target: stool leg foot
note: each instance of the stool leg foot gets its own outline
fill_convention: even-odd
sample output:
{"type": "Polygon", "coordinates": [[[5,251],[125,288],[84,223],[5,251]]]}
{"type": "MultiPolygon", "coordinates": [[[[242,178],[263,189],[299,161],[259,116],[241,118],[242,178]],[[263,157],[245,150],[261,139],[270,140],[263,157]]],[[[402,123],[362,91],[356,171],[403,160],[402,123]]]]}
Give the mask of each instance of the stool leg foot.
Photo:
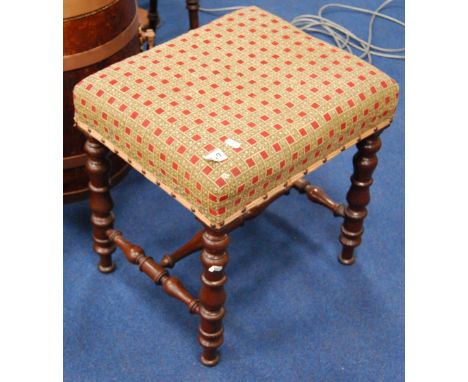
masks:
{"type": "Polygon", "coordinates": [[[200,320],[198,340],[203,349],[201,356],[201,362],[206,366],[215,366],[219,361],[220,357],[218,349],[223,343],[223,319],[225,312],[223,307],[226,297],[224,286],[227,280],[224,270],[228,262],[228,256],[226,249],[229,239],[227,234],[206,228],[203,234],[203,248],[201,256],[201,260],[204,270],[201,277],[202,287],[199,295],[200,307],[200,320]]]}
{"type": "MultiPolygon", "coordinates": [[[[113,260],[107,261],[109,260],[103,261],[104,260],[101,256],[100,262],[98,264],[98,270],[102,273],[112,273],[115,269],[115,263],[111,261],[113,260]],[[110,265],[106,264],[107,265],[101,264],[104,262],[110,262],[110,265]]],[[[111,259],[110,258],[109,255],[107,258],[111,259]]]]}
{"type": "Polygon", "coordinates": [[[342,251],[338,258],[339,262],[344,265],[351,265],[355,262],[354,249],[360,245],[363,232],[363,223],[367,213],[366,207],[370,201],[370,187],[373,181],[371,176],[377,165],[378,161],[376,154],[381,146],[380,131],[364,139],[357,144],[358,152],[354,155],[353,160],[354,171],[351,177],[351,185],[347,195],[348,206],[344,209],[344,221],[341,227],[340,241],[342,245],[342,251]]]}
{"type": "Polygon", "coordinates": [[[86,169],[90,180],[89,185],[90,192],[89,205],[91,210],[91,214],[93,245],[93,249],[100,259],[98,265],[99,272],[108,273],[112,272],[115,268],[111,255],[115,250],[115,245],[108,237],[106,231],[113,228],[114,217],[112,211],[113,204],[109,190],[109,176],[110,164],[107,158],[108,149],[96,140],[92,138],[88,138],[85,144],[85,150],[88,156],[86,164],[86,169]]]}

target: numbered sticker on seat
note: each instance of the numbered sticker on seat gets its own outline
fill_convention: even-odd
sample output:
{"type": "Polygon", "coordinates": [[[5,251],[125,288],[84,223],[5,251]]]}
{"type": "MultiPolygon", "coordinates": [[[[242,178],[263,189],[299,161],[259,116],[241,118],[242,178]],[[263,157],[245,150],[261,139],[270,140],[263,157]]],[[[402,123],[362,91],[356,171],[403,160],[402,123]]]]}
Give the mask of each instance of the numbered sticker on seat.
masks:
{"type": "Polygon", "coordinates": [[[208,154],[202,157],[206,160],[214,161],[217,162],[221,162],[227,159],[228,158],[227,156],[221,149],[217,148],[208,154]]]}

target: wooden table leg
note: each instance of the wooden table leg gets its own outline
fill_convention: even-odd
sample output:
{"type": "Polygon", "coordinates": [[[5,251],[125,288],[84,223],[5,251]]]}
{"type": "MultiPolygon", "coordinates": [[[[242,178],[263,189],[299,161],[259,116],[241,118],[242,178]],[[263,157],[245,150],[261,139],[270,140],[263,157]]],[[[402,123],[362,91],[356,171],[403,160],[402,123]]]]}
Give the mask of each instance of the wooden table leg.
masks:
{"type": "Polygon", "coordinates": [[[115,249],[115,244],[108,238],[106,230],[113,228],[114,217],[112,212],[113,204],[109,190],[109,175],[110,165],[107,157],[108,149],[96,140],[92,138],[88,138],[85,144],[85,150],[88,156],[86,164],[86,169],[90,179],[89,183],[90,195],[89,204],[91,211],[91,218],[93,233],[93,248],[100,258],[98,265],[98,269],[104,273],[109,273],[113,271],[115,267],[111,256],[115,249]]]}
{"type": "Polygon", "coordinates": [[[226,249],[229,242],[229,238],[227,234],[207,228],[206,228],[203,234],[203,250],[201,256],[201,261],[204,268],[201,278],[203,284],[199,296],[201,321],[199,327],[199,334],[198,339],[203,349],[201,356],[201,362],[207,366],[215,366],[219,361],[219,354],[218,349],[223,343],[223,319],[225,312],[223,307],[226,297],[224,286],[227,280],[225,273],[225,268],[228,262],[228,256],[226,249]]]}
{"type": "Polygon", "coordinates": [[[149,22],[149,26],[156,34],[156,31],[160,23],[160,19],[158,11],[158,0],[150,0],[149,2],[148,15],[149,22]]]}
{"type": "Polygon", "coordinates": [[[370,201],[370,193],[369,189],[373,181],[371,176],[377,165],[378,161],[376,154],[381,146],[380,131],[364,139],[357,144],[358,151],[353,158],[354,172],[351,178],[351,186],[348,192],[347,197],[348,205],[345,209],[345,213],[344,222],[341,227],[340,241],[342,245],[342,251],[339,257],[339,261],[345,265],[350,265],[355,262],[354,249],[360,245],[363,232],[363,222],[368,213],[366,207],[370,201]]]}
{"type": "Polygon", "coordinates": [[[195,29],[199,27],[199,0],[186,0],[186,4],[189,14],[190,30],[195,29]]]}

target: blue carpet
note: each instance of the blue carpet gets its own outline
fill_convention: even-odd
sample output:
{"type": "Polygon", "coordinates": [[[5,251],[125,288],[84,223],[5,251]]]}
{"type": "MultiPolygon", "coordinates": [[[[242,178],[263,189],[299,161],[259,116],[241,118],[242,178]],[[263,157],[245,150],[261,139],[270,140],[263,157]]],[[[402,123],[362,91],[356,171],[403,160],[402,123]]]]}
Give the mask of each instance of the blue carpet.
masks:
{"type": "MultiPolygon", "coordinates": [[[[394,77],[402,85],[401,101],[392,127],[383,133],[383,145],[372,191],[372,197],[363,244],[358,251],[358,261],[352,268],[338,265],[336,257],[340,249],[338,238],[340,220],[332,217],[327,210],[312,204],[295,192],[275,202],[263,215],[231,235],[227,311],[222,361],[216,368],[205,368],[198,363],[199,346],[196,340],[198,319],[186,313],[185,305],[167,297],[118,252],[114,255],[119,269],[111,275],[102,275],[96,269],[96,258],[91,249],[90,226],[86,201],[64,206],[64,376],[66,381],[386,381],[404,381],[404,61],[375,59],[375,65],[394,77]]],[[[118,228],[157,259],[189,238],[200,227],[192,215],[167,195],[134,171],[113,192],[118,228]]],[[[349,150],[309,176],[314,183],[323,186],[336,200],[344,200],[352,168],[351,160],[354,150],[349,150]]],[[[203,0],[205,6],[231,5],[235,3],[255,4],[290,21],[296,15],[316,12],[325,1],[280,1],[276,0],[236,1],[203,0]]],[[[160,0],[161,27],[158,32],[159,43],[185,32],[187,19],[182,0],[160,0]]],[[[193,256],[178,265],[173,273],[181,278],[189,290],[196,295],[200,285],[198,256],[193,256]]],[[[404,45],[404,33],[400,28],[377,20],[375,42],[395,47],[404,45]]],[[[341,12],[333,12],[333,19],[353,28],[359,36],[367,36],[367,17],[341,12]]],[[[402,19],[404,15],[404,4],[400,1],[385,12],[402,19]]],[[[381,2],[360,0],[351,4],[376,8],[381,2]]],[[[201,15],[202,24],[217,16],[201,15]]]]}

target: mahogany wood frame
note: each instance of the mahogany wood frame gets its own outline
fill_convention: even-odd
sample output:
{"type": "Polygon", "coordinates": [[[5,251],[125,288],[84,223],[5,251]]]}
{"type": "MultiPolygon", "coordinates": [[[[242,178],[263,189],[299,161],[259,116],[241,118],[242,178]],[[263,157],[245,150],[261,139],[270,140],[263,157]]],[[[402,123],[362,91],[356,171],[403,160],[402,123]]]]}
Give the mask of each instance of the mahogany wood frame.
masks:
{"type": "Polygon", "coordinates": [[[292,187],[307,195],[309,200],[327,208],[337,217],[343,217],[343,222],[339,239],[343,249],[337,259],[344,265],[352,265],[355,261],[354,250],[361,242],[363,231],[363,222],[368,213],[366,207],[370,201],[370,187],[372,183],[372,175],[378,163],[376,154],[381,146],[380,131],[356,143],[358,150],[353,159],[354,170],[351,179],[351,185],[347,195],[347,206],[334,202],[322,188],[312,185],[304,178],[284,187],[283,191],[258,206],[249,210],[244,210],[242,215],[231,223],[219,228],[204,225],[203,229],[195,234],[192,239],[170,254],[164,255],[160,263],[145,255],[143,249],[125,239],[121,233],[113,229],[114,217],[112,211],[113,204],[109,190],[109,162],[107,158],[109,150],[94,138],[89,137],[85,145],[85,150],[88,157],[86,167],[89,177],[91,220],[93,228],[93,249],[99,256],[98,269],[104,273],[112,272],[115,268],[112,258],[112,254],[117,246],[122,250],[128,260],[134,264],[156,284],[161,285],[164,292],[170,296],[183,302],[191,313],[200,316],[198,340],[202,347],[201,362],[207,366],[214,366],[220,361],[219,348],[223,342],[223,318],[225,314],[224,305],[226,294],[224,288],[227,278],[225,271],[228,261],[227,247],[229,243],[229,233],[262,212],[275,200],[281,196],[289,193],[292,187]],[[203,269],[201,277],[202,285],[198,299],[191,295],[177,278],[169,275],[167,268],[173,268],[177,262],[200,250],[203,269]]]}
{"type": "MultiPolygon", "coordinates": [[[[219,348],[223,342],[224,335],[223,319],[225,312],[224,306],[226,295],[224,288],[227,278],[225,271],[228,261],[227,247],[229,243],[229,233],[260,214],[274,201],[282,195],[288,195],[292,187],[306,195],[311,202],[324,206],[332,212],[335,217],[344,218],[339,239],[342,245],[342,251],[338,258],[343,265],[352,265],[355,261],[354,249],[361,244],[364,220],[367,215],[367,206],[370,201],[370,187],[372,183],[372,175],[378,163],[376,154],[381,146],[380,136],[381,130],[357,143],[357,152],[353,158],[354,171],[351,177],[351,185],[347,195],[347,206],[333,201],[322,188],[313,185],[303,178],[285,186],[283,190],[262,204],[250,209],[245,209],[240,217],[221,228],[203,225],[203,229],[195,234],[192,239],[170,254],[164,255],[160,263],[145,254],[142,248],[124,238],[122,233],[113,229],[114,217],[112,211],[113,203],[109,190],[109,174],[110,166],[108,158],[109,150],[94,138],[88,137],[84,147],[87,155],[86,168],[89,178],[90,200],[93,248],[99,257],[98,269],[104,273],[109,273],[116,269],[111,255],[119,246],[129,262],[134,264],[156,284],[161,285],[164,292],[170,296],[183,302],[191,313],[200,316],[198,340],[202,348],[201,363],[207,366],[215,366],[220,360],[219,348]],[[173,268],[176,263],[201,249],[201,261],[203,268],[201,277],[202,285],[198,298],[193,297],[180,280],[168,273],[167,268],[173,268]]],[[[189,14],[190,30],[199,27],[198,11],[199,0],[185,0],[189,14]]]]}

